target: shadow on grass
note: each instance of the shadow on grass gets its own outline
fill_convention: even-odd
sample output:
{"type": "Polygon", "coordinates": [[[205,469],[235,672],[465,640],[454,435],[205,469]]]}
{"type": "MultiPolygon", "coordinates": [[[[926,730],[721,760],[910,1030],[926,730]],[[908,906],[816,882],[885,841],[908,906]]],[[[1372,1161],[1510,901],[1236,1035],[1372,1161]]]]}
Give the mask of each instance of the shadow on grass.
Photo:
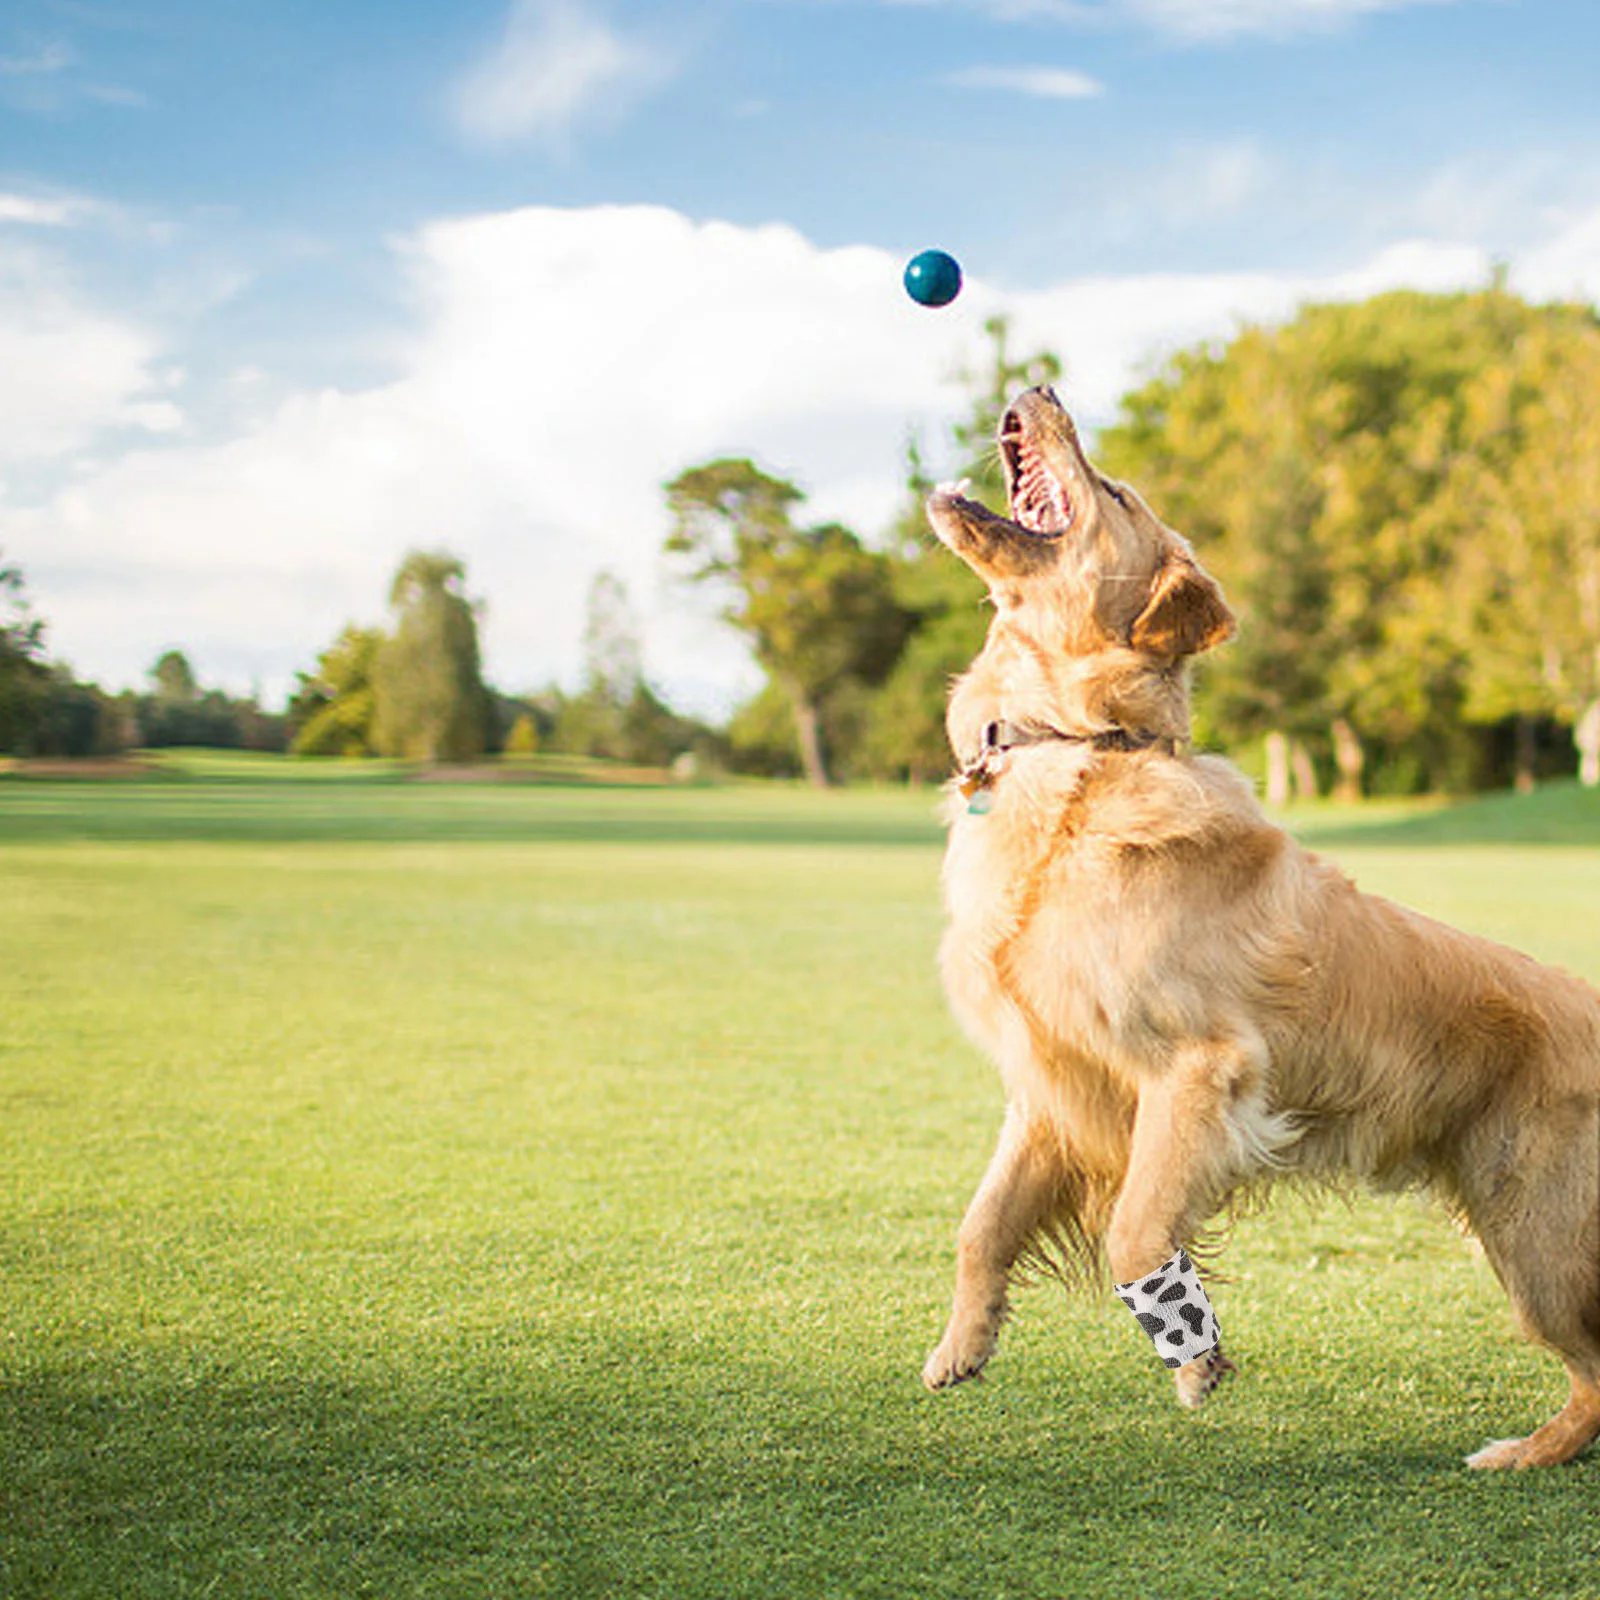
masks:
{"type": "Polygon", "coordinates": [[[1592,1595],[1594,1463],[1513,1479],[1468,1475],[1454,1453],[1407,1440],[1343,1443],[1294,1420],[1155,1418],[1148,1395],[1094,1398],[992,1393],[928,1398],[902,1373],[786,1369],[675,1340],[658,1346],[614,1341],[453,1366],[433,1357],[388,1375],[354,1361],[347,1372],[298,1373],[287,1356],[262,1358],[259,1372],[101,1371],[36,1377],[0,1387],[0,1588],[8,1596],[343,1595],[754,1596],[1153,1596],[1592,1595]]]}

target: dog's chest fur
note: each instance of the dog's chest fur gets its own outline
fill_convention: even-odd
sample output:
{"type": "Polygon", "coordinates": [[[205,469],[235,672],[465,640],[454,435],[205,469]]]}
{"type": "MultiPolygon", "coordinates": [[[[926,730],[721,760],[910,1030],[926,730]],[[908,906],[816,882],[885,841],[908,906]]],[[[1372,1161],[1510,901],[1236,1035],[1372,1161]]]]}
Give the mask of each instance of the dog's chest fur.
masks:
{"type": "Polygon", "coordinates": [[[1102,757],[1070,747],[1014,754],[991,792],[991,810],[974,815],[959,794],[951,795],[944,886],[949,924],[940,959],[951,1006],[970,1035],[1000,1066],[1014,1095],[1033,1100],[1047,1088],[1036,1079],[1080,1072],[1091,1065],[1133,1090],[1139,1073],[1159,1064],[1169,1040],[1203,1031],[1211,1004],[1184,920],[1191,908],[1170,893],[1170,856],[1174,850],[1204,853],[1192,833],[1209,808],[1203,787],[1142,757],[1102,757]],[[1186,798],[1188,818],[1170,814],[1186,798]]]}
{"type": "Polygon", "coordinates": [[[1243,1145],[1280,1145],[1279,1114],[1293,1117],[1300,1132],[1293,1164],[1307,1171],[1342,1171],[1382,1182],[1411,1182],[1429,1165],[1428,1148],[1451,1146],[1489,1100],[1521,1081],[1545,1079],[1548,1093],[1590,1072],[1600,1046],[1600,1007],[1587,987],[1513,953],[1363,894],[1264,820],[1242,779],[1222,762],[1044,748],[1014,755],[993,789],[991,810],[974,816],[954,790],[946,806],[950,832],[943,879],[949,922],[940,953],[944,985],[957,1020],[1000,1069],[1011,1102],[1073,1129],[1097,1121],[1096,1142],[1113,1158],[1143,1083],[1197,1042],[1235,1039],[1259,1050],[1263,1075],[1254,1096],[1237,1107],[1243,1145]]]}

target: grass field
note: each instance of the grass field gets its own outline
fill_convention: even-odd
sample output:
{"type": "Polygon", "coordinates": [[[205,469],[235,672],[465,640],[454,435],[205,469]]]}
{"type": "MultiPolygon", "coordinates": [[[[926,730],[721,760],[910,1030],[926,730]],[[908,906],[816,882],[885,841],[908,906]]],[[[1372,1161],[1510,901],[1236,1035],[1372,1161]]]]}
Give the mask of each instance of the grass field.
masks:
{"type": "MultiPolygon", "coordinates": [[[[1030,1288],[986,1382],[930,1398],[916,1376],[946,1310],[954,1228],[997,1128],[998,1084],[947,1021],[933,972],[939,842],[928,795],[415,784],[391,773],[199,761],[137,784],[0,781],[0,1596],[480,1596],[1256,1597],[1600,1596],[1600,1456],[1546,1475],[1469,1475],[1462,1453],[1544,1419],[1565,1389],[1556,1364],[1518,1344],[1488,1269],[1422,1201],[1279,1205],[1235,1234],[1217,1306],[1242,1375],[1198,1418],[1179,1413],[1142,1336],[1112,1298],[1030,1288]]],[[[1308,814],[1296,824],[1373,887],[1600,979],[1600,800],[1562,788],[1520,802],[1308,814]]]]}

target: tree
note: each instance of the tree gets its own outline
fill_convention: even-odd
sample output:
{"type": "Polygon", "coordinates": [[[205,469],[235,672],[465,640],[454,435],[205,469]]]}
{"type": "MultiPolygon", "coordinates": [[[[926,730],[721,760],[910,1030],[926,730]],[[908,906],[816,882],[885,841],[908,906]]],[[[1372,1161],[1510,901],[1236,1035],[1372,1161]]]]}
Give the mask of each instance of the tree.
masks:
{"type": "Polygon", "coordinates": [[[395,572],[389,602],[395,619],[394,633],[383,640],[373,660],[374,740],[381,753],[430,763],[467,761],[481,755],[486,749],[490,724],[490,702],[481,677],[475,609],[464,593],[465,570],[461,561],[446,552],[410,553],[395,572]]]}
{"type": "Polygon", "coordinates": [[[174,705],[191,704],[200,698],[200,687],[188,658],[181,650],[169,649],[156,660],[149,673],[153,693],[158,700],[174,705]]]}
{"type": "Polygon", "coordinates": [[[638,624],[625,584],[610,571],[600,571],[592,580],[586,604],[586,619],[583,640],[586,689],[621,707],[631,702],[643,681],[642,652],[638,624]]]}
{"type": "Polygon", "coordinates": [[[138,724],[123,714],[115,701],[94,684],[79,681],[65,664],[50,663],[31,742],[32,754],[77,757],[110,754],[124,750],[137,741],[138,724]]]}
{"type": "Polygon", "coordinates": [[[749,638],[756,658],[789,704],[803,771],[813,785],[832,782],[825,726],[831,701],[837,704],[849,683],[880,683],[905,641],[908,619],[893,595],[887,562],[837,522],[799,529],[792,516],[805,497],[793,484],[770,476],[745,459],[723,458],[683,472],[666,487],[673,526],[665,548],[685,560],[691,581],[717,584],[723,598],[722,617],[749,638]]]}
{"type": "Polygon", "coordinates": [[[630,712],[645,691],[638,624],[624,583],[612,573],[602,570],[592,579],[587,598],[583,641],[584,663],[583,687],[578,695],[563,701],[556,733],[556,746],[571,753],[621,760],[639,760],[627,736],[630,712]]]}
{"type": "Polygon", "coordinates": [[[346,627],[332,645],[319,656],[314,672],[298,674],[298,688],[290,703],[289,719],[293,734],[290,750],[297,755],[369,756],[375,753],[376,696],[373,679],[376,660],[384,639],[381,630],[351,625],[346,627]]]}
{"type": "Polygon", "coordinates": [[[1483,721],[1515,717],[1519,736],[1519,777],[1531,782],[1529,750],[1539,718],[1555,717],[1572,729],[1583,784],[1600,785],[1600,410],[1600,322],[1586,309],[1551,308],[1550,314],[1518,332],[1505,361],[1479,374],[1466,396],[1473,446],[1453,459],[1441,503],[1442,514],[1478,525],[1483,535],[1464,551],[1456,599],[1474,641],[1469,660],[1468,714],[1483,721]]]}
{"type": "Polygon", "coordinates": [[[1487,538],[1462,466],[1491,443],[1475,410],[1485,381],[1501,382],[1518,343],[1538,329],[1570,329],[1574,308],[1528,306],[1496,283],[1479,292],[1447,295],[1395,292],[1354,304],[1309,306],[1280,328],[1247,328],[1227,344],[1187,350],[1123,402],[1118,424],[1101,437],[1104,464],[1138,483],[1161,513],[1193,539],[1241,614],[1240,642],[1207,666],[1201,681],[1203,719],[1228,741],[1277,734],[1336,768],[1339,791],[1353,795],[1375,780],[1391,788],[1459,787],[1473,781],[1484,741],[1468,717],[1477,641],[1463,627],[1460,575],[1487,538]]]}
{"type": "Polygon", "coordinates": [[[1318,475],[1321,429],[1313,412],[1317,376],[1284,356],[1275,331],[1255,329],[1243,332],[1225,352],[1189,351],[1175,358],[1165,374],[1122,400],[1122,421],[1101,438],[1101,457],[1111,470],[1136,482],[1162,515],[1195,540],[1248,624],[1217,668],[1207,662],[1210,694],[1202,701],[1199,732],[1235,741],[1267,735],[1269,755],[1269,799],[1286,801],[1295,750],[1325,734],[1331,719],[1329,678],[1334,647],[1332,612],[1334,580],[1328,551],[1317,535],[1324,494],[1318,475]]]}
{"type": "Polygon", "coordinates": [[[549,714],[549,748],[554,751],[662,768],[687,751],[694,750],[702,760],[715,759],[717,740],[707,727],[672,710],[645,682],[639,626],[624,583],[613,574],[602,571],[592,580],[586,605],[583,688],[574,696],[554,689],[539,697],[536,704],[549,714]]]}
{"type": "Polygon", "coordinates": [[[132,697],[131,706],[139,743],[151,747],[201,747],[239,749],[283,750],[285,742],[284,718],[263,712],[254,695],[238,699],[219,689],[204,689],[184,652],[172,648],[161,655],[149,670],[150,694],[132,697]]]}
{"type": "Polygon", "coordinates": [[[1580,761],[1579,780],[1588,787],[1600,786],[1600,409],[1600,332],[1591,327],[1583,339],[1548,339],[1543,356],[1552,365],[1527,418],[1523,443],[1511,480],[1511,499],[1522,508],[1537,559],[1532,589],[1543,599],[1538,626],[1529,634],[1529,649],[1538,648],[1542,677],[1550,689],[1555,709],[1572,724],[1580,761]]]}
{"type": "Polygon", "coordinates": [[[0,751],[21,751],[31,749],[47,688],[49,673],[44,660],[44,623],[31,611],[22,569],[6,561],[0,552],[0,652],[0,751]]]}
{"type": "Polygon", "coordinates": [[[787,697],[775,682],[768,681],[759,691],[736,709],[725,730],[730,762],[734,771],[764,777],[791,779],[804,776],[796,738],[793,711],[787,697]]]}
{"type": "Polygon", "coordinates": [[[505,741],[504,752],[507,756],[526,757],[536,754],[540,746],[540,739],[535,718],[530,711],[524,710],[518,714],[505,741]]]}

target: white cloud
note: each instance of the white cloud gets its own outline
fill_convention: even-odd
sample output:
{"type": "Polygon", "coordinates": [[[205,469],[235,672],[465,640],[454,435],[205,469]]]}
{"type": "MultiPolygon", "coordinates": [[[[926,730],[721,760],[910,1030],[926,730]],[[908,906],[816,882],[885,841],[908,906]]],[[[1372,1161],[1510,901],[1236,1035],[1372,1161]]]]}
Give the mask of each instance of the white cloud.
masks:
{"type": "Polygon", "coordinates": [[[1251,35],[1280,38],[1336,28],[1364,15],[1412,6],[1457,4],[1461,0],[883,0],[892,5],[953,5],[982,13],[998,21],[1054,21],[1088,27],[1129,25],[1184,42],[1211,41],[1251,35]]]}
{"type": "Polygon", "coordinates": [[[73,202],[61,199],[48,199],[0,192],[0,224],[21,224],[35,226],[56,227],[69,225],[74,219],[73,202]]]}
{"type": "Polygon", "coordinates": [[[1512,281],[1520,291],[1538,298],[1583,300],[1600,304],[1600,208],[1568,216],[1555,234],[1526,251],[1516,263],[1512,281]]]}
{"type": "Polygon", "coordinates": [[[113,106],[144,108],[150,100],[141,92],[119,84],[84,81],[81,70],[82,64],[73,48],[64,41],[52,40],[36,44],[22,53],[0,54],[0,105],[22,112],[56,114],[79,98],[113,106]]]}
{"type": "Polygon", "coordinates": [[[142,91],[127,86],[108,83],[84,83],[80,91],[86,99],[102,104],[127,109],[148,109],[152,103],[150,97],[142,91]]]}
{"type": "Polygon", "coordinates": [[[381,388],[297,395],[227,445],[135,449],[43,505],[0,512],[0,543],[24,562],[58,650],[82,670],[132,682],[164,643],[185,642],[206,672],[281,686],[352,616],[375,616],[395,562],[408,546],[446,544],[467,558],[474,588],[490,598],[484,641],[496,682],[533,685],[576,666],[586,583],[602,565],[620,573],[648,618],[651,669],[704,703],[746,670],[742,651],[666,585],[659,553],[665,530],[661,485],[680,468],[719,452],[748,453],[814,488],[813,512],[876,529],[892,514],[908,417],[955,403],[949,375],[978,325],[977,311],[939,319],[911,304],[899,287],[899,263],[873,249],[818,250],[790,229],[697,225],[670,211],[642,208],[567,212],[539,209],[435,223],[407,246],[419,317],[406,376],[381,388]]]}
{"type": "Polygon", "coordinates": [[[1181,144],[1162,153],[1160,166],[1140,174],[1137,181],[1111,184],[1100,203],[1106,229],[1138,237],[1156,227],[1174,229],[1212,223],[1237,214],[1262,197],[1277,178],[1280,193],[1285,189],[1284,177],[1259,147],[1247,140],[1215,144],[1181,144]]]}
{"type": "Polygon", "coordinates": [[[168,433],[180,424],[178,412],[164,392],[171,385],[156,367],[159,343],[152,331],[86,304],[71,289],[59,260],[24,248],[0,245],[0,467],[61,456],[85,447],[102,429],[124,427],[168,433]]]}
{"type": "MultiPolygon", "coordinates": [[[[1441,290],[1484,282],[1491,263],[1482,249],[1427,241],[1398,245],[1349,270],[1324,274],[1173,274],[1075,279],[1008,297],[976,278],[946,311],[918,309],[900,290],[900,262],[876,248],[819,249],[791,229],[694,222],[663,208],[536,209],[435,222],[404,246],[416,318],[402,377],[381,387],[293,394],[219,446],[178,440],[133,447],[37,505],[0,505],[0,545],[23,562],[58,651],[80,668],[112,682],[133,682],[164,645],[183,644],[206,676],[281,690],[348,619],[377,617],[392,568],[407,547],[445,545],[467,559],[472,589],[488,598],[484,648],[491,677],[510,689],[576,674],[585,587],[601,566],[620,574],[646,620],[646,667],[674,693],[714,708],[751,675],[742,651],[664,578],[662,483],[683,467],[717,454],[748,454],[810,491],[810,512],[877,534],[898,506],[903,446],[913,425],[933,447],[963,403],[954,372],[982,362],[984,318],[1009,310],[1019,347],[1051,346],[1068,361],[1064,395],[1089,427],[1105,422],[1147,362],[1196,339],[1226,336],[1240,321],[1283,317],[1305,299],[1354,298],[1400,284],[1441,290]]],[[[1580,216],[1514,268],[1513,281],[1534,291],[1600,290],[1600,211],[1580,216]]],[[[134,340],[93,419],[163,396],[149,391],[150,344],[134,340]]],[[[0,437],[28,420],[31,393],[0,353],[0,437]]]]}
{"type": "Polygon", "coordinates": [[[1160,358],[1200,340],[1227,336],[1243,322],[1268,322],[1290,316],[1299,305],[1313,301],[1358,299],[1398,285],[1443,292],[1486,282],[1491,262],[1481,249],[1420,240],[1393,246],[1353,269],[1327,274],[1230,273],[1210,274],[1157,274],[1079,279],[1048,290],[1015,297],[1013,309],[1019,343],[1061,351],[1069,366],[1062,397],[1091,428],[1111,421],[1122,393],[1160,358]]]}
{"type": "Polygon", "coordinates": [[[43,76],[62,72],[73,64],[75,59],[69,47],[58,40],[42,45],[27,55],[0,55],[0,77],[22,77],[43,76]]]}
{"type": "Polygon", "coordinates": [[[453,110],[458,127],[469,138],[489,145],[533,141],[560,145],[582,121],[620,114],[638,96],[671,74],[661,50],[642,39],[626,38],[578,0],[513,0],[500,43],[454,87],[453,110]]]}
{"type": "Polygon", "coordinates": [[[1104,92],[1103,85],[1085,73],[1073,69],[1043,66],[1026,67],[977,66],[948,74],[944,81],[954,87],[1015,93],[1031,97],[1051,99],[1080,99],[1096,97],[1104,92]]]}
{"type": "Polygon", "coordinates": [[[120,208],[86,196],[67,192],[32,194],[0,191],[0,225],[11,224],[51,228],[76,226],[95,221],[118,223],[124,220],[125,214],[120,208]]]}
{"type": "Polygon", "coordinates": [[[1244,35],[1284,36],[1341,26],[1360,16],[1417,5],[1455,4],[1459,0],[1117,0],[1118,7],[1127,17],[1159,32],[1185,39],[1220,39],[1244,35]]]}

